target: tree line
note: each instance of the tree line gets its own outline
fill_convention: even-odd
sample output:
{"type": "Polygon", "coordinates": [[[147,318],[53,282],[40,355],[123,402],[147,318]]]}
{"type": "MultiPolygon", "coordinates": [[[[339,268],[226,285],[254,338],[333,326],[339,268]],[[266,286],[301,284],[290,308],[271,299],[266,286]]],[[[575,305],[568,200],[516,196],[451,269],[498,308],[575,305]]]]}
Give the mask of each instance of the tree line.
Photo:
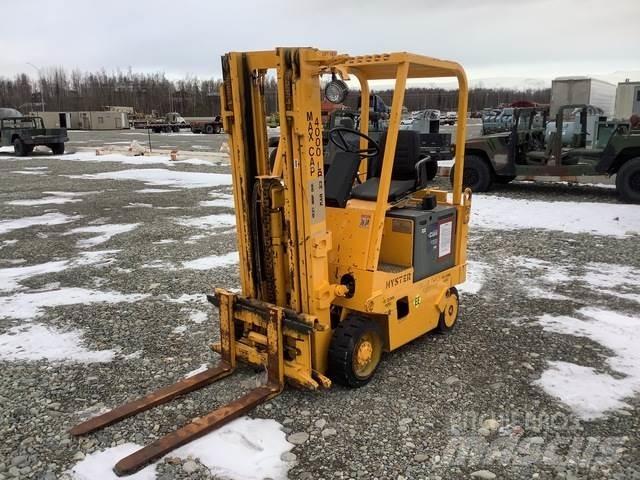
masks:
{"type": "MultiPolygon", "coordinates": [[[[218,95],[221,79],[203,79],[189,76],[180,80],[169,80],[164,73],[136,73],[129,70],[125,72],[119,71],[109,73],[105,71],[95,72],[68,71],[60,67],[43,70],[36,80],[23,73],[12,78],[0,77],[0,107],[16,108],[24,113],[42,110],[42,101],[46,111],[75,111],[102,110],[109,106],[124,106],[133,107],[137,113],[148,114],[155,112],[162,114],[175,110],[186,116],[212,116],[220,113],[220,99],[218,95]]],[[[549,103],[550,89],[528,90],[480,88],[471,88],[469,94],[469,111],[476,111],[501,104],[524,100],[540,103],[549,103]]],[[[440,88],[408,88],[405,94],[405,106],[410,110],[433,108],[446,111],[456,109],[457,91],[440,88]]],[[[267,79],[264,87],[267,113],[273,113],[277,108],[275,79],[267,79]]],[[[387,104],[391,104],[392,90],[376,91],[387,104]]]]}

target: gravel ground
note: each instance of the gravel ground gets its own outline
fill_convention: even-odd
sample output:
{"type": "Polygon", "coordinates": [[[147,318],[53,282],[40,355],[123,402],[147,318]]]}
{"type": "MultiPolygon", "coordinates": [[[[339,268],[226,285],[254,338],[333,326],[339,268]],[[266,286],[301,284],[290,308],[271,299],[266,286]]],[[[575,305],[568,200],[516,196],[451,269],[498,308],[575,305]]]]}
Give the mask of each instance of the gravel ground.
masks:
{"type": "MultiPolygon", "coordinates": [[[[618,376],[604,361],[614,353],[589,338],[545,332],[537,320],[542,315],[568,315],[587,305],[638,315],[638,302],[569,282],[545,295],[531,296],[530,287],[543,286],[539,269],[519,267],[514,258],[527,257],[566,267],[577,276],[590,262],[613,263],[640,269],[638,237],[615,238],[553,231],[474,229],[471,234],[468,259],[485,268],[484,281],[478,291],[462,293],[460,322],[451,336],[428,335],[384,357],[375,379],[363,389],[349,390],[340,387],[313,393],[287,388],[282,395],[252,411],[251,417],[276,419],[294,442],[290,479],[343,478],[418,479],[502,478],[513,479],[640,478],[640,402],[637,395],[626,399],[628,406],[594,421],[581,421],[569,408],[534,384],[552,360],[564,360],[618,376]],[[547,448],[558,443],[556,462],[547,448]],[[486,448],[503,456],[489,459],[486,448]]],[[[257,382],[253,369],[241,368],[232,378],[77,440],[65,432],[79,420],[174,381],[204,363],[217,360],[206,346],[217,336],[217,315],[203,299],[212,286],[237,287],[238,273],[234,266],[199,271],[180,268],[181,262],[235,251],[235,233],[226,228],[211,231],[178,224],[175,219],[233,212],[228,208],[199,205],[214,193],[230,193],[229,186],[183,189],[159,193],[135,192],[146,187],[139,181],[77,179],[70,176],[146,167],[120,164],[66,161],[46,156],[17,161],[8,154],[0,154],[0,221],[58,212],[82,218],[59,225],[37,225],[0,234],[0,269],[77,258],[81,251],[117,250],[107,264],[81,265],[20,280],[22,293],[47,292],[54,297],[67,286],[148,296],[132,303],[75,304],[46,308],[34,322],[60,330],[82,330],[83,345],[92,351],[115,350],[113,361],[98,363],[0,360],[0,478],[67,478],[66,472],[86,455],[124,442],[147,443],[245,392],[257,382]],[[79,248],[78,241],[97,234],[64,234],[75,228],[108,224],[139,224],[136,228],[93,247],[79,248]],[[45,191],[88,192],[79,202],[30,206],[12,205],[6,202],[43,197],[45,191]],[[206,311],[209,320],[198,324],[190,315],[206,311]]],[[[618,203],[613,191],[607,188],[516,182],[489,194],[514,199],[618,203]]],[[[210,472],[198,462],[173,460],[159,463],[158,478],[212,478],[210,472]]],[[[188,172],[227,173],[226,167],[180,164],[170,169],[188,172]]],[[[31,321],[4,316],[0,310],[0,336],[31,321]]]]}

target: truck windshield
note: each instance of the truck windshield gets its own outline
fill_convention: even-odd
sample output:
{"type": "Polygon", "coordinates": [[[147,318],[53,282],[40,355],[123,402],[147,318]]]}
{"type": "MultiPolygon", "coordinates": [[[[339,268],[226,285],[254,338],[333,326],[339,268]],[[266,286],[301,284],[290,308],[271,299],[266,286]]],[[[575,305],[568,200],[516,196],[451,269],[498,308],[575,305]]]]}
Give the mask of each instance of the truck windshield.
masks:
{"type": "Polygon", "coordinates": [[[10,118],[2,120],[2,128],[9,128],[16,129],[29,128],[40,129],[44,128],[43,122],[42,118],[38,117],[20,117],[16,118],[10,118]]]}

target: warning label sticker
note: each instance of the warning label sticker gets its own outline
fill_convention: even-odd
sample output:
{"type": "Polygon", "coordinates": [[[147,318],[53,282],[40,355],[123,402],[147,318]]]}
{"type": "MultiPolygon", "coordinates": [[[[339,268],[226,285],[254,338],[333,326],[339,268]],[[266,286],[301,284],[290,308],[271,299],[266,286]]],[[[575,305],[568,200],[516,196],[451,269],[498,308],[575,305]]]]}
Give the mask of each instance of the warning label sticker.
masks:
{"type": "Polygon", "coordinates": [[[438,253],[438,257],[443,257],[451,254],[451,250],[453,225],[453,221],[447,221],[439,224],[439,230],[438,253]]]}
{"type": "Polygon", "coordinates": [[[309,197],[311,217],[311,223],[314,224],[321,222],[325,220],[325,212],[324,189],[323,178],[317,178],[309,181],[309,189],[310,195],[309,197]]]}

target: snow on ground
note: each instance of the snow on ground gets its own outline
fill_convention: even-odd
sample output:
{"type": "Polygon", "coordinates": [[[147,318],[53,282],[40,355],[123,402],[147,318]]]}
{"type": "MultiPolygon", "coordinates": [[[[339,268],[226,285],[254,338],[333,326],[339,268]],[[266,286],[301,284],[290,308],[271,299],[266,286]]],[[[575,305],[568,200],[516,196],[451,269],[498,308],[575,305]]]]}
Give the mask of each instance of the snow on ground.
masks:
{"type": "MultiPolygon", "coordinates": [[[[267,478],[278,480],[285,480],[290,465],[281,459],[282,455],[292,449],[293,445],[288,442],[280,424],[273,420],[241,417],[215,431],[204,436],[170,453],[170,457],[196,458],[211,471],[214,476],[233,480],[261,480],[267,478]]],[[[114,464],[124,457],[142,447],[135,444],[127,443],[88,455],[71,469],[70,474],[76,480],[115,480],[119,479],[112,470],[114,464]]],[[[155,463],[126,478],[133,480],[155,480],[157,473],[155,463]]]]}
{"type": "Polygon", "coordinates": [[[177,224],[202,229],[215,229],[217,228],[234,226],[236,223],[236,218],[234,214],[217,214],[201,217],[182,217],[175,220],[177,224]]]}
{"type": "Polygon", "coordinates": [[[72,178],[95,180],[102,180],[106,179],[115,180],[131,180],[144,182],[147,186],[165,186],[183,188],[191,188],[214,187],[222,185],[231,185],[231,174],[207,173],[179,171],[172,171],[165,169],[150,168],[148,169],[137,169],[106,172],[95,174],[73,175],[67,177],[72,178]]]}
{"type": "Polygon", "coordinates": [[[40,171],[22,170],[24,171],[12,171],[11,173],[17,174],[30,175],[46,175],[46,172],[40,171]]]}
{"type": "Polygon", "coordinates": [[[179,325],[172,330],[172,333],[178,334],[182,334],[183,333],[187,330],[187,326],[185,325],[179,325]]]}
{"type": "Polygon", "coordinates": [[[221,198],[217,199],[199,202],[199,205],[205,207],[218,207],[235,208],[233,198],[229,199],[221,198]]]}
{"type": "MultiPolygon", "coordinates": [[[[99,162],[103,162],[118,163],[130,165],[142,165],[163,164],[169,166],[177,164],[184,164],[214,166],[214,162],[203,159],[192,158],[183,160],[172,161],[169,156],[135,156],[120,154],[112,154],[96,155],[95,152],[80,152],[75,154],[61,156],[60,159],[70,161],[99,162]]],[[[105,143],[105,145],[130,144],[125,141],[123,142],[115,142],[105,143]]]]}
{"type": "Polygon", "coordinates": [[[17,200],[6,202],[5,203],[9,205],[26,206],[34,206],[50,204],[58,204],[73,203],[83,201],[80,199],[76,199],[68,197],[60,196],[48,196],[35,199],[31,199],[17,200]]]}
{"type": "Polygon", "coordinates": [[[77,304],[136,302],[150,296],[146,294],[125,294],[113,291],[100,291],[74,287],[66,287],[54,290],[26,293],[20,292],[13,295],[0,297],[0,318],[10,318],[26,320],[31,320],[45,314],[45,308],[77,304]]]}
{"type": "Polygon", "coordinates": [[[203,363],[197,368],[189,372],[184,375],[184,378],[190,378],[194,376],[207,370],[209,367],[207,363],[203,363]]]}
{"type": "Polygon", "coordinates": [[[630,406],[623,400],[640,392],[640,320],[637,315],[633,316],[607,310],[588,307],[578,310],[576,317],[544,315],[539,319],[545,331],[588,338],[613,352],[613,356],[607,358],[606,363],[608,367],[619,375],[615,377],[608,373],[599,373],[593,368],[560,361],[550,362],[550,366],[535,383],[541,387],[549,394],[557,398],[571,408],[575,414],[585,420],[590,420],[605,416],[607,412],[630,406]]]}
{"type": "MultiPolygon", "coordinates": [[[[141,446],[131,443],[125,443],[105,450],[88,455],[71,469],[68,473],[76,480],[119,480],[120,478],[113,471],[113,466],[120,460],[138,450],[141,446]]],[[[152,480],[156,479],[156,470],[157,466],[155,463],[148,466],[136,473],[125,477],[129,480],[152,480]]]]}
{"type": "Polygon", "coordinates": [[[208,320],[208,314],[205,312],[198,310],[192,310],[189,315],[189,319],[194,323],[199,324],[201,324],[208,320]]]}
{"type": "Polygon", "coordinates": [[[168,295],[164,295],[163,298],[167,301],[171,303],[185,304],[192,302],[202,304],[209,305],[205,295],[203,294],[183,294],[176,298],[171,297],[168,295]]]}
{"type": "Polygon", "coordinates": [[[592,262],[586,265],[586,270],[581,280],[592,288],[617,297],[633,300],[640,303],[640,270],[630,266],[592,262]]]}
{"type": "Polygon", "coordinates": [[[233,195],[226,194],[217,192],[209,192],[215,198],[212,200],[198,202],[200,206],[209,207],[218,207],[235,208],[234,202],[233,195]]]}
{"type": "Polygon", "coordinates": [[[0,292],[9,292],[21,288],[20,282],[31,277],[43,274],[52,273],[56,273],[72,267],[93,265],[100,266],[105,266],[113,262],[113,255],[121,250],[105,250],[101,251],[82,252],[80,256],[74,259],[45,262],[45,263],[28,266],[6,268],[0,269],[0,292]]]}
{"type": "Polygon", "coordinates": [[[0,336],[0,359],[14,361],[32,361],[45,359],[54,362],[80,362],[84,363],[105,362],[110,362],[117,352],[113,350],[105,350],[97,351],[89,350],[81,345],[82,341],[82,332],[78,330],[73,330],[61,332],[40,324],[32,324],[32,325],[12,327],[8,332],[0,336]]]}
{"type": "Polygon", "coordinates": [[[504,230],[529,229],[538,229],[553,230],[569,233],[585,233],[608,236],[624,237],[634,234],[640,234],[640,217],[637,206],[631,205],[583,202],[569,202],[563,201],[551,202],[532,200],[513,199],[496,196],[479,195],[474,195],[471,212],[472,217],[471,221],[472,227],[504,230]]]}
{"type": "Polygon", "coordinates": [[[59,272],[68,268],[69,263],[66,259],[61,261],[54,261],[28,266],[6,268],[0,269],[0,292],[9,292],[21,288],[20,282],[31,277],[43,274],[59,272]]]}
{"type": "Polygon", "coordinates": [[[37,216],[24,217],[16,219],[0,220],[0,234],[4,234],[14,230],[28,228],[37,225],[56,225],[63,224],[75,221],[83,217],[79,216],[80,215],[71,216],[56,212],[52,212],[37,216]]]}
{"type": "Polygon", "coordinates": [[[168,189],[147,188],[146,189],[142,189],[134,191],[137,193],[163,193],[174,192],[178,190],[168,189]]]}
{"type": "Polygon", "coordinates": [[[213,269],[226,266],[233,265],[239,262],[239,256],[238,252],[231,252],[224,255],[216,255],[204,257],[188,261],[182,262],[183,268],[198,270],[204,270],[213,269]]]}
{"type": "Polygon", "coordinates": [[[101,244],[110,240],[113,236],[129,232],[133,230],[139,226],[138,222],[133,224],[107,224],[74,228],[63,235],[70,235],[80,233],[93,233],[98,235],[89,238],[85,238],[78,240],[77,245],[80,248],[86,248],[95,246],[101,244]]]}
{"type": "Polygon", "coordinates": [[[477,261],[467,260],[467,279],[463,284],[456,286],[460,293],[476,294],[480,291],[485,281],[489,267],[487,264],[477,261]]]}

